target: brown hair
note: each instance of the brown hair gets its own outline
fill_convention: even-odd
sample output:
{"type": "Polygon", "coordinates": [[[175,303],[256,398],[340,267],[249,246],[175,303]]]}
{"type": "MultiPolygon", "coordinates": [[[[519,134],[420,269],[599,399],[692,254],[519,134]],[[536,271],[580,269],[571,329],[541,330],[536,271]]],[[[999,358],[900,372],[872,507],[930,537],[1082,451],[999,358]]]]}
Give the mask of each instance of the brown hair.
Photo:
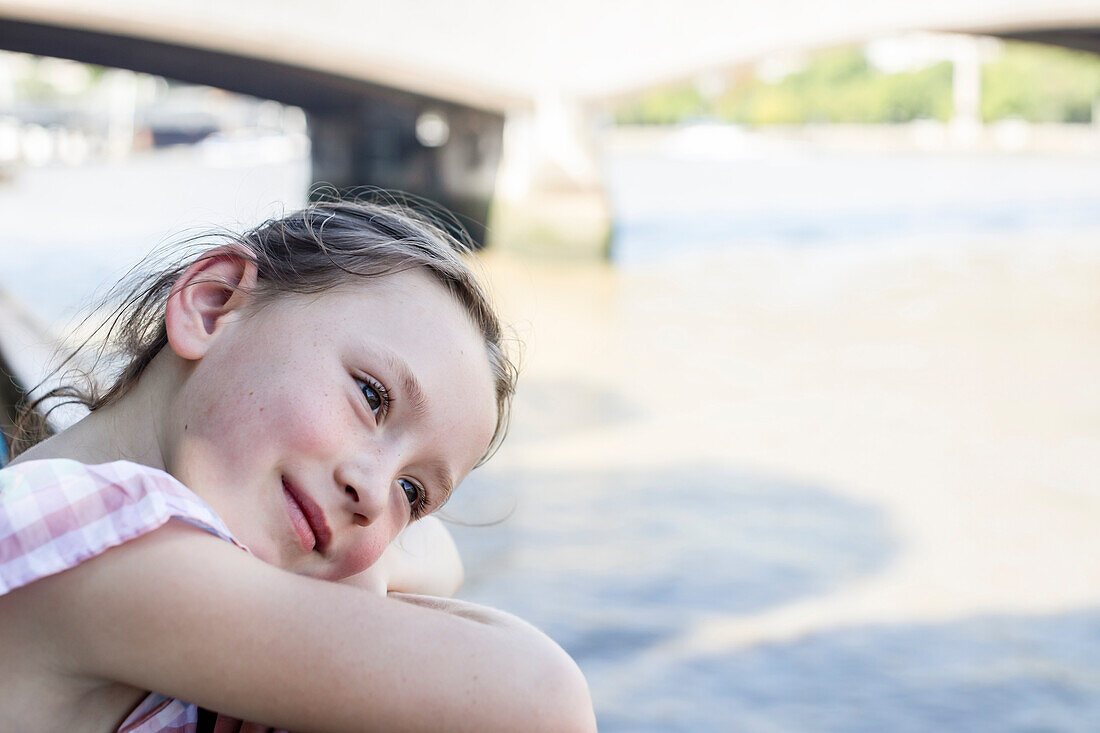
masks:
{"type": "MultiPolygon", "coordinates": [[[[445,287],[465,309],[484,339],[495,382],[497,425],[481,464],[495,452],[506,433],[518,369],[505,350],[503,329],[486,291],[465,259],[471,250],[470,241],[458,224],[393,202],[335,200],[315,202],[301,211],[267,221],[241,235],[219,234],[220,244],[232,244],[256,265],[258,276],[252,295],[257,308],[285,293],[317,294],[356,277],[375,278],[420,268],[445,287]]],[[[86,372],[77,371],[74,377],[21,406],[10,451],[12,458],[53,434],[46,417],[63,404],[80,404],[92,411],[115,403],[134,386],[155,356],[168,344],[163,312],[173,285],[195,258],[188,258],[160,271],[125,280],[111,293],[122,301],[96,331],[61,362],[51,378],[80,357],[93,338],[106,327],[105,344],[96,351],[93,369],[109,360],[122,366],[104,389],[86,372]]],[[[209,257],[210,235],[198,239],[206,243],[209,257]]]]}

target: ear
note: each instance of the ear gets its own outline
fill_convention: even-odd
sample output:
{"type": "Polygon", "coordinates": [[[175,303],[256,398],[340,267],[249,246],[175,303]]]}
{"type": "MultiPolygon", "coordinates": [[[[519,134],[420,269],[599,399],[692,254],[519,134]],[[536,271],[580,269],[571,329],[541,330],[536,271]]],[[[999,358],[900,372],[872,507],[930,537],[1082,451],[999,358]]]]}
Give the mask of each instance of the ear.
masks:
{"type": "Polygon", "coordinates": [[[255,287],[257,276],[256,266],[243,250],[230,246],[211,250],[190,265],[174,284],[166,304],[165,320],[168,342],[173,351],[183,359],[196,360],[203,356],[222,325],[227,322],[226,316],[241,307],[247,298],[247,293],[255,287]]]}

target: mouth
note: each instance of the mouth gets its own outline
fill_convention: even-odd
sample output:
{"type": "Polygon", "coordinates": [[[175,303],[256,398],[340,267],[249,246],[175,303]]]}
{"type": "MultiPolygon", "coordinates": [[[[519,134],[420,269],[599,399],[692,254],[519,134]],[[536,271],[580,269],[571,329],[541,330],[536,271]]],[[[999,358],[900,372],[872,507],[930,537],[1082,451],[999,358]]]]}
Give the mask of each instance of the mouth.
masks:
{"type": "Polygon", "coordinates": [[[300,544],[306,552],[315,550],[322,553],[326,550],[331,540],[331,532],[321,508],[307,495],[296,488],[284,475],[282,485],[288,514],[300,544]]]}

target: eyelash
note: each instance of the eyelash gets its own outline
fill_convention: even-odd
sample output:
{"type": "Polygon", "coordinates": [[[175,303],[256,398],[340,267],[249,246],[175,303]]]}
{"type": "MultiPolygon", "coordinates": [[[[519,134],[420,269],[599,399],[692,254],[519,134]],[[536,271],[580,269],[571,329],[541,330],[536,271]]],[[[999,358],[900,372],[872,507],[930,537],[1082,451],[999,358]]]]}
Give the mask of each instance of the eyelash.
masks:
{"type": "Polygon", "coordinates": [[[410,521],[414,521],[430,513],[431,509],[426,491],[420,483],[412,479],[402,477],[401,481],[405,481],[412,485],[416,490],[417,496],[416,502],[410,505],[410,521]]]}
{"type": "Polygon", "coordinates": [[[368,386],[377,393],[380,401],[380,405],[376,414],[378,419],[384,419],[391,407],[392,400],[386,387],[376,379],[368,375],[361,377],[355,377],[355,381],[360,385],[360,391],[365,401],[367,401],[368,409],[374,414],[374,410],[370,407],[370,403],[363,391],[363,386],[368,386]]]}

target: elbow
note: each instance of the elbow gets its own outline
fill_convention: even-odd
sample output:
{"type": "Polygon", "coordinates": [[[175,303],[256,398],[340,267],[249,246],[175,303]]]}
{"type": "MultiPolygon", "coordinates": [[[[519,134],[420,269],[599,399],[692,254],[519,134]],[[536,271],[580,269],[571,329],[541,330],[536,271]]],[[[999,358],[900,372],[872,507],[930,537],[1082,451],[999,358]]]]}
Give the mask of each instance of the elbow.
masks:
{"type": "Polygon", "coordinates": [[[456,549],[451,558],[450,568],[447,576],[449,580],[448,597],[454,597],[463,586],[465,579],[465,572],[462,560],[456,549]]]}
{"type": "Polygon", "coordinates": [[[575,661],[567,654],[559,648],[557,653],[547,666],[542,686],[543,708],[541,719],[546,724],[541,728],[548,732],[559,733],[595,733],[597,729],[592,701],[587,681],[575,661]]]}
{"type": "Polygon", "coordinates": [[[566,730],[577,733],[596,733],[597,729],[595,714],[587,681],[575,663],[570,659],[572,671],[567,682],[569,690],[566,701],[565,709],[566,715],[563,721],[561,730],[566,730]]]}

